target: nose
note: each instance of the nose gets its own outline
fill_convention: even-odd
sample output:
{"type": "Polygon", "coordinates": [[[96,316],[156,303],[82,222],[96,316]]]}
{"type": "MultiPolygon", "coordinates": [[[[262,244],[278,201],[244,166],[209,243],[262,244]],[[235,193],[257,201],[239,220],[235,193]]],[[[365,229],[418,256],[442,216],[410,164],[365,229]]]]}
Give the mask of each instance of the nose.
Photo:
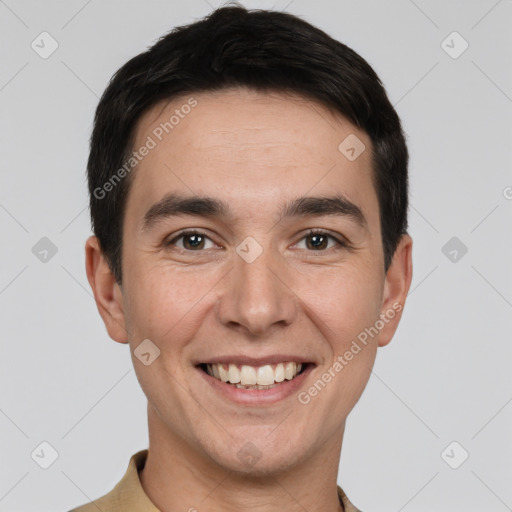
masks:
{"type": "Polygon", "coordinates": [[[234,258],[234,267],[226,277],[218,305],[218,316],[222,324],[230,328],[235,328],[253,336],[261,336],[277,326],[286,326],[292,323],[297,313],[297,300],[289,279],[289,271],[285,262],[266,248],[254,261],[249,262],[235,253],[234,258]]]}

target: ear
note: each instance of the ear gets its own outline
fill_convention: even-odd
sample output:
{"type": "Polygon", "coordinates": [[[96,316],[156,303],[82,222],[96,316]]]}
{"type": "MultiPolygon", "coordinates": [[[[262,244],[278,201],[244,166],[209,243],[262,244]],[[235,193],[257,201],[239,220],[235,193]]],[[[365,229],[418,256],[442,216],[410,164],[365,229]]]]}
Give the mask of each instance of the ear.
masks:
{"type": "Polygon", "coordinates": [[[401,238],[387,272],[385,279],[380,317],[384,323],[384,327],[380,331],[378,345],[380,347],[386,346],[391,340],[395,333],[399,323],[403,310],[412,279],[412,249],[413,241],[409,235],[404,234],[401,238]]]}
{"type": "Polygon", "coordinates": [[[88,280],[93,291],[97,307],[105,325],[109,336],[115,341],[122,343],[128,343],[128,339],[123,308],[123,297],[121,288],[116,282],[102,251],[97,237],[92,236],[87,239],[85,246],[86,264],[86,272],[88,280]]]}

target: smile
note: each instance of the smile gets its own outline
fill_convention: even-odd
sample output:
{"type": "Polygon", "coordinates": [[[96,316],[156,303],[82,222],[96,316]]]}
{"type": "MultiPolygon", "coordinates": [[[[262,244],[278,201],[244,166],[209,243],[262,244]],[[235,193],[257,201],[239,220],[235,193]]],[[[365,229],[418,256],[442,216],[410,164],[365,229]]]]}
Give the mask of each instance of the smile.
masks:
{"type": "Polygon", "coordinates": [[[239,389],[255,389],[259,390],[270,389],[280,385],[283,381],[291,381],[305,370],[305,365],[301,363],[291,362],[284,362],[271,365],[267,364],[262,366],[257,366],[215,363],[209,364],[202,364],[201,367],[207,374],[224,383],[230,384],[239,389]]]}

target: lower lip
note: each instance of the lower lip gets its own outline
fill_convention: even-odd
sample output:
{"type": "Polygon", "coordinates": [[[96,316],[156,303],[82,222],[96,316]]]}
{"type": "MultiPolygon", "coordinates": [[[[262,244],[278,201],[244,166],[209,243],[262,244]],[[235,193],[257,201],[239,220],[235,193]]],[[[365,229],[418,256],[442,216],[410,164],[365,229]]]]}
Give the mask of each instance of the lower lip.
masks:
{"type": "Polygon", "coordinates": [[[211,376],[197,366],[197,370],[214,391],[219,393],[230,401],[240,404],[254,406],[272,404],[288,398],[293,395],[296,396],[298,391],[313,368],[313,364],[308,364],[305,370],[291,380],[286,380],[273,388],[265,389],[241,389],[232,384],[228,384],[211,376]]]}

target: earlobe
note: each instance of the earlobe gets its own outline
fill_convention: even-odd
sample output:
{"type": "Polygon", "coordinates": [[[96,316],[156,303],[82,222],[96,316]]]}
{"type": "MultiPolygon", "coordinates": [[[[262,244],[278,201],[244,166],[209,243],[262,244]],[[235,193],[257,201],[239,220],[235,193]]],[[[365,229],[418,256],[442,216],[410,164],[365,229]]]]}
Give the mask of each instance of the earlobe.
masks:
{"type": "Polygon", "coordinates": [[[123,305],[123,299],[122,292],[112,273],[100,247],[98,237],[92,236],[87,239],[85,246],[86,266],[86,272],[88,280],[92,289],[97,307],[110,337],[115,341],[122,343],[128,343],[128,338],[126,327],[123,305]]]}
{"type": "Polygon", "coordinates": [[[413,243],[412,238],[405,233],[400,240],[385,278],[381,311],[381,318],[384,325],[379,334],[379,339],[378,346],[382,347],[388,344],[391,340],[398,326],[405,304],[406,299],[412,279],[412,249],[413,243]]]}

